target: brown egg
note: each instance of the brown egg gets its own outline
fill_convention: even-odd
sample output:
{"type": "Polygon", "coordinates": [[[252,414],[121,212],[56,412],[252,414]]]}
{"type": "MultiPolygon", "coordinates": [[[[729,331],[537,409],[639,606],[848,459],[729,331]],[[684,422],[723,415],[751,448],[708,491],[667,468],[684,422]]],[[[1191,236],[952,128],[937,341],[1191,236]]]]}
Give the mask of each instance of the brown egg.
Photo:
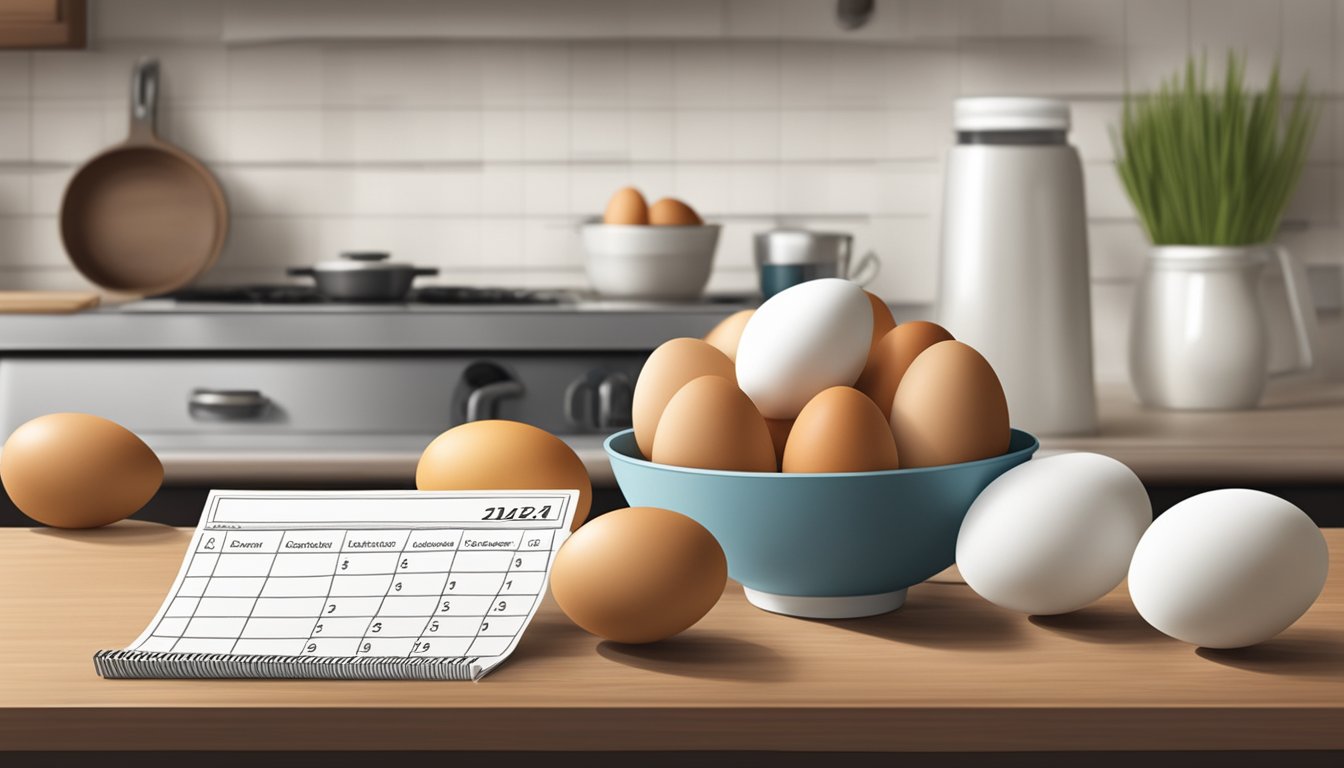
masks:
{"type": "Polygon", "coordinates": [[[648,209],[648,223],[655,226],[699,226],[703,224],[701,217],[688,204],[673,198],[664,198],[657,201],[648,209]]]}
{"type": "Polygon", "coordinates": [[[865,291],[873,310],[873,333],[870,348],[870,358],[883,337],[897,325],[889,307],[884,300],[871,292],[865,291]]]}
{"type": "Polygon", "coordinates": [[[117,423],[96,416],[79,413],[56,413],[35,418],[18,427],[5,442],[0,458],[0,481],[16,506],[29,517],[48,526],[63,528],[92,528],[116,522],[140,510],[157,492],[163,480],[163,468],[157,456],[140,438],[117,423]]]}
{"type": "Polygon", "coordinates": [[[867,394],[886,416],[890,415],[891,403],[900,382],[910,365],[921,352],[938,342],[952,340],[951,334],[937,324],[923,321],[913,321],[902,324],[887,332],[875,346],[863,371],[855,384],[855,388],[867,394]]]}
{"type": "Polygon", "coordinates": [[[730,360],[735,361],[737,348],[742,332],[750,318],[754,314],[754,310],[741,310],[727,317],[718,324],[704,337],[704,341],[724,353],[730,360]]]}
{"type": "Polygon", "coordinates": [[[734,363],[716,348],[701,340],[688,338],[677,338],[661,344],[649,357],[640,372],[632,398],[632,421],[638,447],[644,457],[651,457],[654,438],[661,415],[669,400],[688,382],[703,375],[719,375],[731,381],[736,380],[734,363]]]}
{"type": "Polygon", "coordinates": [[[770,434],[776,457],[777,465],[782,465],[783,459],[788,437],[795,422],[793,419],[765,419],[770,434]]]}
{"type": "Polygon", "coordinates": [[[863,393],[850,387],[836,386],[819,392],[800,412],[789,435],[782,463],[782,471],[792,473],[826,473],[879,471],[899,468],[897,448],[888,421],[874,403],[863,393]]]}
{"type": "Polygon", "coordinates": [[[943,341],[929,347],[915,358],[902,379],[893,400],[890,421],[903,467],[925,467],[972,461],[1001,455],[1007,451],[1010,438],[1009,415],[1005,396],[998,378],[989,363],[974,349],[958,341],[943,341]]]}
{"type": "Polygon", "coordinates": [[[721,597],[727,580],[727,561],[717,539],[696,521],[675,512],[648,506],[614,510],[598,517],[572,535],[557,552],[550,577],[551,592],[560,609],[579,626],[597,636],[621,643],[650,643],[679,634],[703,618],[721,597]]]}
{"type": "Polygon", "coordinates": [[[587,518],[592,500],[591,481],[582,461],[565,442],[546,431],[524,423],[504,420],[483,420],[463,424],[443,432],[428,445],[422,454],[416,470],[416,485],[419,490],[579,490],[579,498],[572,525],[575,530],[587,518]]]}
{"type": "Polygon", "coordinates": [[[611,225],[649,225],[649,210],[645,199],[638,189],[631,187],[625,187],[618,190],[610,199],[604,212],[603,223],[611,225]]]}
{"type": "Polygon", "coordinates": [[[776,456],[768,427],[750,399],[730,379],[711,375],[694,379],[679,390],[667,404],[657,428],[651,459],[656,463],[695,468],[753,472],[774,472],[777,468],[776,456]]]}

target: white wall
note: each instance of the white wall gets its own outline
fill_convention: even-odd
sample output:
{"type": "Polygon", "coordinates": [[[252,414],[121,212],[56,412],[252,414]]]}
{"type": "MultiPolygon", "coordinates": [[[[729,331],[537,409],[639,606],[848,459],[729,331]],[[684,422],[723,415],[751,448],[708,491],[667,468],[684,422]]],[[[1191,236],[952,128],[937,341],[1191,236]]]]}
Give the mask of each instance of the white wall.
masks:
{"type": "Polygon", "coordinates": [[[532,285],[583,285],[576,223],[599,212],[612,189],[633,182],[652,196],[677,195],[725,226],[712,289],[750,288],[750,233],[783,222],[852,231],[885,262],[876,290],[893,303],[926,303],[934,297],[942,155],[951,142],[950,104],[957,95],[1045,94],[1069,98],[1075,111],[1072,139],[1085,158],[1100,375],[1122,379],[1124,328],[1145,242],[1113,171],[1108,132],[1126,88],[1149,87],[1192,52],[1246,49],[1253,77],[1263,77],[1277,50],[1290,79],[1309,72],[1313,88],[1329,97],[1316,146],[1282,238],[1311,263],[1341,264],[1337,157],[1344,153],[1344,117],[1334,96],[1344,79],[1336,42],[1344,33],[1344,7],[1329,0],[896,0],[880,4],[873,26],[850,38],[835,30],[828,0],[702,0],[677,4],[588,0],[411,3],[94,0],[92,51],[0,53],[0,288],[82,286],[67,262],[55,224],[62,190],[78,164],[125,134],[129,65],[141,53],[161,56],[165,82],[159,130],[209,163],[227,189],[234,217],[229,244],[210,282],[276,281],[283,266],[313,262],[348,248],[386,248],[400,258],[443,267],[445,282],[532,285]],[[261,37],[309,34],[325,39],[255,43],[261,37]],[[371,35],[403,37],[423,27],[425,40],[369,39],[371,35]]]}

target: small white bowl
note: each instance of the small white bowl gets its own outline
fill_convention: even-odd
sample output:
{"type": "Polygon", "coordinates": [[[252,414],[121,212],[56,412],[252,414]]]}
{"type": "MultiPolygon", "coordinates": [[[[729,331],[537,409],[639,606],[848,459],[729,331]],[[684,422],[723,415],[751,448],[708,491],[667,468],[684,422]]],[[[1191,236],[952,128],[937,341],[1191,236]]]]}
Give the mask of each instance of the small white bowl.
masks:
{"type": "Polygon", "coordinates": [[[582,226],[582,237],[586,256],[585,265],[590,281],[597,292],[602,296],[659,300],[686,300],[698,298],[709,281],[720,230],[717,224],[693,226],[642,226],[593,223],[582,226]]]}

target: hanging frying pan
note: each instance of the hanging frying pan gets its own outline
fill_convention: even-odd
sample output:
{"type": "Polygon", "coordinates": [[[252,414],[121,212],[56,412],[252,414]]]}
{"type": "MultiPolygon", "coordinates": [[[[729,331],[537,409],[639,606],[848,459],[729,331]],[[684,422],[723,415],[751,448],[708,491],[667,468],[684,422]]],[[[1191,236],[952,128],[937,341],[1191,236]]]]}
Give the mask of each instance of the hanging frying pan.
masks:
{"type": "Polygon", "coordinates": [[[228,206],[218,182],[198,160],[155,135],[155,123],[160,70],[156,59],[141,59],[133,73],[130,130],[127,140],[94,157],[77,172],[65,192],[61,213],[61,235],[68,254],[77,270],[93,283],[110,290],[150,295],[176,290],[194,281],[217,260],[228,230],[228,206]]]}

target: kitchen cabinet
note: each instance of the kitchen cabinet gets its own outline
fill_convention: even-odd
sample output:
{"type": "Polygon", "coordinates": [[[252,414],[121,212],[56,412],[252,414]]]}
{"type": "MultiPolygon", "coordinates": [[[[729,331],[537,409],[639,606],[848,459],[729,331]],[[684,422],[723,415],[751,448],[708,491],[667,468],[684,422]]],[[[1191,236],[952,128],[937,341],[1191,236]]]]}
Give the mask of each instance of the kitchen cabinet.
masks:
{"type": "Polygon", "coordinates": [[[54,48],[84,48],[87,40],[87,13],[86,0],[0,0],[0,48],[23,49],[54,48]]]}
{"type": "MultiPolygon", "coordinates": [[[[172,582],[193,530],[127,521],[102,530],[0,529],[0,614],[11,620],[0,660],[0,745],[9,750],[378,750],[773,751],[772,766],[793,751],[918,752],[1265,750],[1341,750],[1344,746],[1344,531],[1326,531],[1333,567],[1320,601],[1296,624],[1266,645],[1234,651],[1199,650],[1160,635],[1139,618],[1122,587],[1074,615],[1030,618],[995,607],[960,584],[923,584],[912,588],[905,608],[882,616],[846,621],[805,621],[763,612],[747,604],[740,586],[730,582],[720,603],[697,625],[673,640],[643,647],[603,642],[576,627],[547,599],[511,659],[479,684],[372,681],[102,680],[93,673],[95,650],[124,647],[144,629],[172,582]]],[[[626,754],[624,765],[645,765],[644,759],[626,754]]],[[[1075,754],[1067,764],[1097,764],[1075,754]]]]}

